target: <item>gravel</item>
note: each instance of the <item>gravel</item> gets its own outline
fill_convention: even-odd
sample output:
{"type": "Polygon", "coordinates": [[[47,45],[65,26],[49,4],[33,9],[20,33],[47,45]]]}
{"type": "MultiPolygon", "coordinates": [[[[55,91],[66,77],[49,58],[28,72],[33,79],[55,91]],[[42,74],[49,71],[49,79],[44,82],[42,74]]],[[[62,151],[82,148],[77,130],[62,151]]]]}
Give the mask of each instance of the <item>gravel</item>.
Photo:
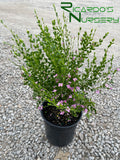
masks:
{"type": "MultiPolygon", "coordinates": [[[[69,153],[68,159],[71,160],[120,160],[120,72],[117,72],[114,78],[114,83],[111,90],[104,90],[99,94],[91,94],[92,98],[96,102],[97,114],[92,116],[88,121],[84,114],[76,129],[76,133],[74,139],[72,143],[66,147],[62,148],[56,147],[49,144],[46,138],[44,124],[43,120],[37,108],[34,100],[32,100],[32,90],[28,87],[23,85],[23,80],[19,68],[10,62],[12,61],[16,62],[13,56],[10,52],[10,47],[2,43],[5,41],[10,42],[10,35],[1,25],[0,36],[0,125],[0,159],[3,160],[55,160],[56,155],[61,151],[64,153],[69,153]]],[[[114,69],[120,62],[120,57],[118,53],[118,49],[116,45],[116,53],[113,65],[114,69]]],[[[24,37],[25,27],[17,26],[16,28],[16,32],[24,37]]],[[[14,24],[10,23],[11,27],[14,24]]],[[[12,27],[15,28],[15,26],[12,27]]]]}

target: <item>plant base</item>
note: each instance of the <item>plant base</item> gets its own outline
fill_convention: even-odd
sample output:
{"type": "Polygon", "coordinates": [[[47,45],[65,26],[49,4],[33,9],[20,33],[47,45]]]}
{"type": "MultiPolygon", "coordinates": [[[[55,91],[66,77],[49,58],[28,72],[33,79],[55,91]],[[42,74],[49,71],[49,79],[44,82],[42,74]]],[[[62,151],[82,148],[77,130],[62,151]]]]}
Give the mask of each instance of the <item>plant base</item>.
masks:
{"type": "MultiPolygon", "coordinates": [[[[45,124],[46,135],[48,139],[49,143],[50,143],[55,146],[62,147],[67,145],[72,142],[72,141],[74,137],[75,130],[78,122],[81,118],[82,114],[82,111],[79,115],[77,122],[74,123],[74,124],[67,126],[62,126],[56,125],[47,120],[44,114],[44,108],[41,112],[41,114],[44,120],[45,124]]],[[[51,114],[50,112],[49,115],[51,114]]],[[[51,105],[50,107],[52,107],[51,105]]]]}

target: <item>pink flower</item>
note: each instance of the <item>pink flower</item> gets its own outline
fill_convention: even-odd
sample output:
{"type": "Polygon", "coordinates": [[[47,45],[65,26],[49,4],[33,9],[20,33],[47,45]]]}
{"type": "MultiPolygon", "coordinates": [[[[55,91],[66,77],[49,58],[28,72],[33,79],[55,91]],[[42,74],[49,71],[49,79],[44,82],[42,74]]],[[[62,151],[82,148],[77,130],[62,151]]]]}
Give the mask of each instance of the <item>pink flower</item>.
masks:
{"type": "Polygon", "coordinates": [[[76,57],[73,57],[73,61],[75,58],[76,57]]]}
{"type": "Polygon", "coordinates": [[[65,101],[61,100],[60,103],[63,104],[63,102],[65,101]]]}
{"type": "Polygon", "coordinates": [[[55,99],[59,98],[57,97],[59,96],[55,96],[55,99]]]}
{"type": "Polygon", "coordinates": [[[70,85],[66,85],[69,90],[71,87],[70,85]]]}
{"type": "Polygon", "coordinates": [[[60,115],[63,115],[64,113],[64,111],[62,111],[61,110],[60,115]]]}
{"type": "Polygon", "coordinates": [[[61,97],[63,97],[63,94],[61,94],[61,97]]]}
{"type": "Polygon", "coordinates": [[[86,106],[82,105],[80,106],[83,108],[86,106]]]}
{"type": "Polygon", "coordinates": [[[51,92],[56,92],[58,90],[55,89],[51,92]]]}
{"type": "Polygon", "coordinates": [[[41,91],[44,91],[44,89],[41,89],[41,91]]]}
{"type": "Polygon", "coordinates": [[[29,74],[29,77],[31,77],[31,74],[29,74]]]}
{"type": "Polygon", "coordinates": [[[72,98],[72,95],[69,95],[69,98],[72,98]]]}
{"type": "Polygon", "coordinates": [[[67,103],[67,100],[64,100],[65,103],[67,103]]]}
{"type": "Polygon", "coordinates": [[[68,83],[71,84],[70,80],[68,83]]]}
{"type": "Polygon", "coordinates": [[[35,83],[38,84],[37,80],[35,83]]]}
{"type": "Polygon", "coordinates": [[[68,106],[66,110],[68,112],[70,112],[70,108],[68,106]]]}
{"type": "Polygon", "coordinates": [[[54,79],[56,80],[56,84],[59,80],[59,79],[54,79]]]}
{"type": "Polygon", "coordinates": [[[73,91],[74,89],[74,87],[70,87],[69,89],[73,91]]]}
{"type": "Polygon", "coordinates": [[[111,88],[110,88],[111,90],[113,89],[111,88]]]}
{"type": "Polygon", "coordinates": [[[71,78],[71,75],[68,75],[69,78],[71,78]]]}
{"type": "Polygon", "coordinates": [[[62,87],[63,85],[63,83],[59,83],[58,86],[58,87],[62,87]]]}
{"type": "Polygon", "coordinates": [[[75,98],[72,100],[75,101],[75,98]]]}
{"type": "Polygon", "coordinates": [[[77,79],[78,78],[73,78],[74,83],[77,79]]]}
{"type": "Polygon", "coordinates": [[[62,100],[57,103],[58,107],[61,103],[63,106],[63,100],[62,100]]]}
{"type": "Polygon", "coordinates": [[[79,92],[80,89],[81,88],[77,86],[76,88],[79,92]]]}
{"type": "Polygon", "coordinates": [[[101,92],[98,90],[96,90],[96,93],[99,94],[101,92]]]}
{"type": "Polygon", "coordinates": [[[57,77],[57,74],[53,76],[54,78],[57,77]]]}
{"type": "Polygon", "coordinates": [[[37,97],[36,95],[36,99],[39,99],[38,95],[37,97]]]}
{"type": "Polygon", "coordinates": [[[43,106],[39,106],[38,109],[41,110],[43,109],[43,106]]]}
{"type": "Polygon", "coordinates": [[[87,115],[88,110],[89,109],[85,109],[84,111],[87,115]]]}
{"type": "Polygon", "coordinates": [[[104,85],[108,88],[110,86],[107,84],[104,85]]]}
{"type": "Polygon", "coordinates": [[[60,100],[57,104],[58,107],[61,103],[60,100]]]}
{"type": "Polygon", "coordinates": [[[75,69],[78,70],[78,68],[75,69]]]}
{"type": "Polygon", "coordinates": [[[117,68],[117,71],[120,71],[120,68],[117,68]]]}
{"type": "Polygon", "coordinates": [[[75,108],[76,108],[76,104],[73,104],[72,107],[75,108]]]}
{"type": "Polygon", "coordinates": [[[74,87],[69,86],[71,85],[66,85],[68,89],[72,90],[73,92],[74,88],[74,87]]]}
{"type": "Polygon", "coordinates": [[[108,75],[108,78],[111,79],[111,77],[112,76],[108,75]]]}

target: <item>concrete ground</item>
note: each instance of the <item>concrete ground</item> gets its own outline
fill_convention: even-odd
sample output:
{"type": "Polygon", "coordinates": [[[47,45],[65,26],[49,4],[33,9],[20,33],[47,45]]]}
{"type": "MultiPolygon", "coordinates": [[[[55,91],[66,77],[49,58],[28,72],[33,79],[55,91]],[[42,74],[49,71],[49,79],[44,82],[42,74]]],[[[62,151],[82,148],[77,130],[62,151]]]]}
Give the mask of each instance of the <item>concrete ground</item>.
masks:
{"type": "MultiPolygon", "coordinates": [[[[53,9],[53,3],[54,3],[56,7],[60,17],[62,17],[63,8],[62,10],[61,7],[61,0],[54,1],[43,0],[45,1],[37,0],[26,0],[22,1],[18,0],[13,0],[11,1],[7,0],[3,1],[4,0],[0,1],[0,19],[3,19],[8,26],[11,27],[17,31],[23,30],[22,31],[23,35],[24,34],[26,29],[31,29],[33,33],[38,31],[38,29],[36,24],[36,20],[34,16],[34,9],[36,9],[38,13],[39,17],[43,17],[46,24],[51,27],[51,20],[55,18],[55,15],[53,9]]],[[[106,43],[113,38],[115,38],[115,44],[112,49],[113,49],[115,55],[119,55],[119,51],[120,47],[119,43],[120,41],[119,36],[120,38],[120,31],[119,26],[120,28],[120,23],[108,23],[110,22],[104,23],[89,23],[91,22],[84,23],[80,23],[74,19],[73,18],[71,23],[70,21],[68,26],[73,34],[77,33],[79,27],[81,26],[83,30],[84,31],[88,31],[88,33],[91,28],[97,29],[96,36],[97,39],[104,35],[104,33],[109,32],[110,34],[106,41],[106,43]]],[[[107,13],[107,8],[105,13],[100,12],[88,13],[82,13],[82,17],[84,18],[89,17],[112,17],[115,19],[120,18],[119,7],[120,9],[120,1],[110,0],[103,1],[105,0],[99,1],[100,2],[94,0],[80,1],[75,0],[73,3],[73,7],[113,7],[113,12],[107,13]]],[[[67,17],[69,17],[69,13],[65,11],[66,18],[67,17]]],[[[5,36],[4,31],[3,33],[2,31],[1,36],[5,36]]],[[[11,34],[10,33],[6,31],[7,36],[11,34]]],[[[77,12],[76,15],[77,17],[77,12]]]]}

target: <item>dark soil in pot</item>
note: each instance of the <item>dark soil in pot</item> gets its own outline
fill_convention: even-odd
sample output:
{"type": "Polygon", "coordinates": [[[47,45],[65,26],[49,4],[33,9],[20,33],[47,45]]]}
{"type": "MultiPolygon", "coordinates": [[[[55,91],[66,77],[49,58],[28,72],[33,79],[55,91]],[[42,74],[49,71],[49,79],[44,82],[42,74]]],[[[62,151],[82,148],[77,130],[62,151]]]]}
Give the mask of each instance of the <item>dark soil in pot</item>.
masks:
{"type": "MultiPolygon", "coordinates": [[[[56,107],[52,106],[48,106],[46,107],[42,110],[42,112],[43,114],[46,119],[47,120],[53,124],[60,126],[69,126],[75,123],[79,120],[81,114],[78,115],[78,117],[73,117],[70,113],[69,116],[69,120],[68,117],[67,113],[66,113],[63,115],[58,114],[60,113],[60,109],[59,111],[56,107]]],[[[46,101],[45,103],[44,101],[43,106],[47,105],[46,101]]]]}
{"type": "Polygon", "coordinates": [[[68,122],[68,115],[66,114],[62,115],[58,114],[60,113],[59,110],[55,109],[57,108],[53,106],[46,106],[48,104],[45,102],[42,105],[47,107],[43,107],[43,111],[42,109],[41,114],[44,120],[45,124],[46,135],[48,139],[49,142],[53,145],[60,147],[66,146],[70,143],[72,142],[74,135],[76,127],[78,122],[81,118],[82,114],[82,112],[80,113],[78,117],[74,117],[70,115],[70,119],[68,122]],[[58,115],[60,116],[57,116],[58,115]]]}

